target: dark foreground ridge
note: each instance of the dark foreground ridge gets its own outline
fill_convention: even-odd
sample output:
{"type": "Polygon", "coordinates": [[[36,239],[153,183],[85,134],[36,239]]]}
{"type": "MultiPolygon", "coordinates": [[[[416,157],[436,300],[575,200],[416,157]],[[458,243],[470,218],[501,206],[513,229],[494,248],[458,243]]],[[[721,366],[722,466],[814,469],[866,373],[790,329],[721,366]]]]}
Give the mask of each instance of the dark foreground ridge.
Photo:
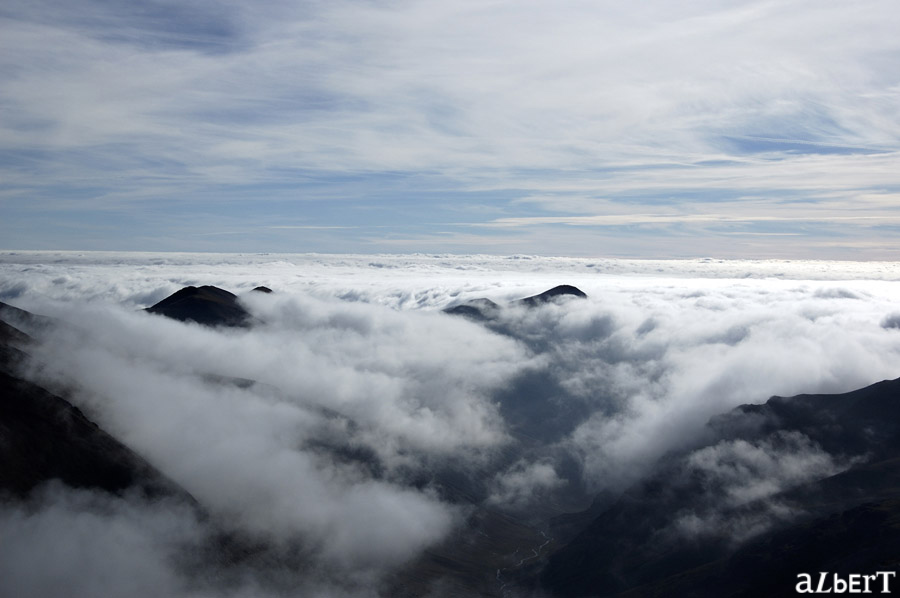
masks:
{"type": "MultiPolygon", "coordinates": [[[[161,315],[180,321],[190,321],[209,326],[241,327],[248,326],[251,318],[250,314],[238,301],[237,296],[230,292],[213,286],[203,286],[199,287],[189,286],[180,290],[145,310],[148,312],[161,315]]],[[[264,287],[259,287],[255,290],[262,292],[272,292],[264,287]]]]}
{"type": "MultiPolygon", "coordinates": [[[[799,573],[848,575],[900,569],[900,378],[839,395],[801,395],[789,398],[774,397],[763,405],[745,405],[712,420],[708,426],[714,437],[706,446],[712,451],[739,446],[781,448],[783,457],[796,458],[798,439],[817,452],[844,461],[843,471],[790,487],[777,494],[737,504],[728,504],[725,487],[690,462],[692,452],[662,460],[656,474],[628,490],[617,500],[589,514],[578,533],[551,557],[540,575],[541,586],[555,596],[794,596],[799,573]],[[692,534],[678,533],[677,521],[707,522],[707,527],[692,534]],[[762,525],[760,533],[736,540],[754,525],[762,525]]],[[[741,462],[722,464],[740,470],[741,462]]]]}
{"type": "Polygon", "coordinates": [[[17,328],[19,332],[23,332],[32,335],[37,334],[59,324],[55,319],[45,316],[33,314],[27,311],[2,302],[0,302],[0,321],[2,321],[9,327],[17,328]]]}
{"type": "Polygon", "coordinates": [[[56,480],[75,488],[89,488],[114,493],[139,488],[148,496],[159,496],[179,493],[174,484],[167,480],[147,462],[86,418],[82,412],[63,399],[32,383],[0,371],[0,435],[3,439],[0,449],[0,492],[24,497],[41,484],[56,480]]]}
{"type": "MultiPolygon", "coordinates": [[[[30,357],[25,351],[34,341],[30,336],[5,319],[0,319],[0,495],[24,498],[42,484],[55,480],[75,488],[85,488],[117,493],[138,489],[148,496],[177,495],[188,497],[186,493],[134,452],[101,429],[68,401],[19,376],[16,369],[30,357]]],[[[0,303],[0,317],[27,323],[37,322],[46,326],[52,320],[0,303]]]]}
{"type": "MultiPolygon", "coordinates": [[[[494,319],[502,309],[500,305],[487,298],[476,298],[465,303],[446,308],[442,311],[447,314],[464,316],[476,320],[481,321],[494,319]]],[[[511,302],[511,306],[535,307],[564,298],[587,298],[586,294],[578,288],[571,285],[559,285],[537,295],[516,300],[511,302]]]]}

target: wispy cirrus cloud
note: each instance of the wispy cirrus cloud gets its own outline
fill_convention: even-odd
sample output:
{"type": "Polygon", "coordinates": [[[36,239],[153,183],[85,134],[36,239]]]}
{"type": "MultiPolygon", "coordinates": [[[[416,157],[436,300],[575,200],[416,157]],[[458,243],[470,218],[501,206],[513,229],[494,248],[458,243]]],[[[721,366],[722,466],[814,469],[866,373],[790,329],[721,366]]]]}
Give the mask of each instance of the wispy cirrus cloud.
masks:
{"type": "MultiPolygon", "coordinates": [[[[280,250],[323,249],[322,238],[266,237],[267,226],[302,213],[311,226],[340,226],[347,217],[391,227],[404,212],[408,221],[389,231],[372,230],[357,240],[335,237],[361,251],[405,239],[416,249],[439,248],[462,206],[489,222],[502,218],[602,213],[598,198],[617,201],[627,213],[644,214],[647,202],[681,206],[686,200],[744,211],[747,195],[764,198],[772,208],[787,195],[805,200],[810,222],[817,222],[823,196],[852,209],[861,195],[898,190],[899,11],[890,1],[872,0],[852,6],[834,2],[700,2],[678,7],[659,2],[629,8],[581,1],[553,8],[534,2],[458,2],[443,7],[424,2],[255,3],[252,11],[239,2],[179,4],[151,1],[138,8],[84,0],[74,3],[8,3],[0,14],[3,115],[0,119],[0,206],[9,224],[5,236],[19,244],[45,247],[54,232],[68,243],[87,242],[91,234],[63,226],[74,219],[89,222],[110,206],[120,206],[131,216],[114,221],[149,249],[179,249],[204,228],[202,216],[211,212],[239,223],[252,210],[263,220],[247,237],[280,250]],[[534,215],[515,200],[544,195],[534,215]],[[148,203],[170,208],[156,221],[145,218],[148,203]],[[177,225],[188,216],[195,224],[187,231],[177,225]],[[62,198],[74,204],[62,211],[54,204],[62,198]],[[577,190],[583,200],[564,197],[577,190]]],[[[537,249],[551,254],[565,248],[551,234],[537,249]]],[[[467,231],[491,247],[489,229],[467,231]]],[[[708,239],[708,231],[696,227],[684,233],[708,239]]],[[[668,247],[684,247],[680,234],[672,234],[668,247]]],[[[631,235],[650,236],[639,221],[631,235]]],[[[866,231],[847,228],[857,242],[866,231]]]]}

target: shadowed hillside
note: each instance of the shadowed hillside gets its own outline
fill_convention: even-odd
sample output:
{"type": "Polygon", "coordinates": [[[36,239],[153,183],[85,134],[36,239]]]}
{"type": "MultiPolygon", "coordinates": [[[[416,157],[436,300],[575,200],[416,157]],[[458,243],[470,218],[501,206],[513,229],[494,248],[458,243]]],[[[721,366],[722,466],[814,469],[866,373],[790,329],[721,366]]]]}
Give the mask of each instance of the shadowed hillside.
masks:
{"type": "Polygon", "coordinates": [[[844,573],[896,570],[900,561],[900,417],[900,378],[839,395],[801,395],[790,398],[774,397],[762,405],[744,405],[710,422],[714,438],[707,446],[664,460],[656,474],[628,491],[550,558],[541,575],[541,584],[556,596],[605,596],[623,593],[636,596],[742,596],[793,595],[798,573],[824,571],[844,573]],[[782,473],[782,488],[769,494],[754,488],[756,468],[766,469],[770,480],[782,473]]]}
{"type": "MultiPolygon", "coordinates": [[[[68,401],[19,376],[17,370],[30,358],[24,350],[34,342],[32,338],[8,322],[0,319],[0,437],[0,492],[23,498],[40,485],[55,479],[71,487],[96,489],[114,493],[137,488],[149,495],[186,494],[134,452],[101,429],[68,401]]],[[[52,326],[52,320],[2,303],[0,307],[0,316],[43,327],[52,326]]]]}

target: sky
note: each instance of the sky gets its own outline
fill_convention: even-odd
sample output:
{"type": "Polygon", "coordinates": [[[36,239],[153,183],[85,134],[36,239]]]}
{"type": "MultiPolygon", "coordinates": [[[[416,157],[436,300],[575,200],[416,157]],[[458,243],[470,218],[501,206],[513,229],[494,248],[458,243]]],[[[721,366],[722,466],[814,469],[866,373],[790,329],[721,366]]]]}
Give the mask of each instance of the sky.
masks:
{"type": "Polygon", "coordinates": [[[900,223],[900,8],[891,0],[712,1],[623,3],[574,0],[560,4],[515,0],[432,2],[424,0],[216,1],[6,0],[0,10],[0,247],[7,249],[371,253],[437,252],[667,258],[697,257],[897,260],[896,236],[900,223]]]}
{"type": "Polygon", "coordinates": [[[897,263],[733,260],[609,260],[516,256],[125,253],[0,251],[0,301],[69,323],[38,335],[44,342],[28,347],[36,361],[20,373],[47,388],[58,389],[103,429],[130,447],[196,498],[210,517],[202,518],[187,505],[46,485],[26,504],[0,503],[0,594],[31,596],[91,595],[203,597],[283,596],[376,597],[382,581],[454,534],[467,534],[466,513],[476,505],[509,514],[576,512],[604,493],[618,496],[673,451],[686,451],[684,471],[716,481],[691,509],[671,515],[672,532],[688,538],[714,533],[741,541],[797,514],[774,500],[750,522],[727,516],[728,510],[846,469],[866,456],[830,453],[799,431],[761,441],[726,439],[704,445],[708,420],[741,404],[765,402],[772,395],[845,392],[898,376],[900,369],[900,270],[897,263]],[[255,319],[251,328],[213,329],[143,312],[184,285],[213,284],[236,293],[255,319]],[[270,547],[266,556],[242,565],[201,558],[219,526],[270,547]],[[566,282],[589,296],[527,309],[513,301],[566,282]],[[481,296],[500,304],[497,319],[484,324],[441,311],[481,296]],[[449,470],[467,485],[463,505],[447,498],[430,482],[449,470]],[[255,385],[230,386],[222,376],[258,381],[255,385]],[[260,284],[274,293],[251,293],[260,284]]]}

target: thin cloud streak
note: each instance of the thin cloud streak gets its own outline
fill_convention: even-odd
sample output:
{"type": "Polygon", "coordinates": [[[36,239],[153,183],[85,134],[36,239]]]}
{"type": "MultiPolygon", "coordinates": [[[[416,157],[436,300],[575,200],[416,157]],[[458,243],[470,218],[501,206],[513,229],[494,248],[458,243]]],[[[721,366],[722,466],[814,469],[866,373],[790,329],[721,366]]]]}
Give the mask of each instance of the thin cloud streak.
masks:
{"type": "Polygon", "coordinates": [[[531,217],[499,219],[480,226],[512,227],[545,224],[562,224],[574,226],[619,226],[633,224],[686,223],[731,222],[824,222],[873,221],[877,223],[888,223],[900,221],[900,216],[831,216],[817,217],[812,215],[806,216],[731,216],[720,214],[687,215],[667,214],[627,214],[629,215],[553,217],[531,217]]]}

